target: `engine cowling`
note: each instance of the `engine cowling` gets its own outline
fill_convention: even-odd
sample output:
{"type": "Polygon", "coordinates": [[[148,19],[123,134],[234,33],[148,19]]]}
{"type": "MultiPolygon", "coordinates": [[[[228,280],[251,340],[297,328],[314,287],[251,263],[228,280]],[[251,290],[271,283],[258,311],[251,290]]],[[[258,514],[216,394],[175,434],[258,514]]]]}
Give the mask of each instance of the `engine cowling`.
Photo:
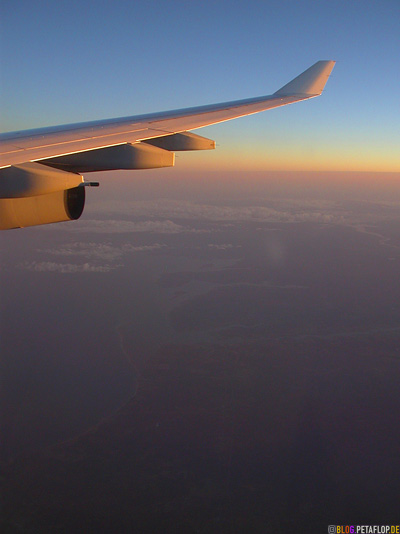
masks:
{"type": "Polygon", "coordinates": [[[28,162],[23,164],[8,167],[0,170],[0,199],[11,198],[31,197],[51,193],[57,191],[64,191],[76,187],[83,182],[83,178],[80,174],[66,171],[50,167],[37,162],[28,162]]]}
{"type": "Polygon", "coordinates": [[[79,219],[83,211],[85,203],[85,187],[80,186],[56,192],[21,198],[0,198],[0,229],[6,229],[19,228],[31,226],[79,219]]]}

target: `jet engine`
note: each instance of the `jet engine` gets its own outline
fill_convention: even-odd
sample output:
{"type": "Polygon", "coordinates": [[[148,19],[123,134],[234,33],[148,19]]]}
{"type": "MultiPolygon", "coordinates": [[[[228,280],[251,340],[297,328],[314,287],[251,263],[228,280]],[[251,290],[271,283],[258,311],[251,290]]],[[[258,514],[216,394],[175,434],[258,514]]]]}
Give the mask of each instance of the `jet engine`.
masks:
{"type": "Polygon", "coordinates": [[[21,198],[0,198],[0,229],[10,229],[79,219],[83,211],[85,203],[85,187],[80,186],[65,190],[33,196],[21,198]]]}
{"type": "Polygon", "coordinates": [[[128,143],[79,152],[74,152],[54,157],[7,166],[0,168],[0,229],[9,229],[78,219],[83,212],[85,201],[85,186],[99,185],[97,182],[84,182],[81,173],[123,169],[149,169],[174,166],[175,151],[215,149],[215,142],[190,132],[182,132],[133,144],[128,143]]]}

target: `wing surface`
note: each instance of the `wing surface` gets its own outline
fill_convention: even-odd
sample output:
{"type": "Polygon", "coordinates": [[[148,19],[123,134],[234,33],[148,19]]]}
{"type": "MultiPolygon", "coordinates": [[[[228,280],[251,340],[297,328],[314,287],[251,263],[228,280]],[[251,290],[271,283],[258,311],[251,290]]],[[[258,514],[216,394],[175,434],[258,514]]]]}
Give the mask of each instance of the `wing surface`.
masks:
{"type": "Polygon", "coordinates": [[[144,115],[98,121],[0,134],[0,168],[62,156],[130,143],[130,144],[180,133],[289,104],[315,97],[321,94],[335,63],[334,61],[319,61],[293,80],[271,95],[217,104],[144,115]]]}

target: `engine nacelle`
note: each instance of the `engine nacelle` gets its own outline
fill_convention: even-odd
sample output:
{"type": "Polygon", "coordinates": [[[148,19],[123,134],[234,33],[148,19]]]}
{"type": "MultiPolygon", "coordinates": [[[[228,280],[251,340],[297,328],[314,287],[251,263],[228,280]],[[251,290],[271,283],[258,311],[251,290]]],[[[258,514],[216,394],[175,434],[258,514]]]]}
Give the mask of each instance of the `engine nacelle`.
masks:
{"type": "Polygon", "coordinates": [[[10,229],[79,219],[83,211],[85,203],[85,187],[79,186],[73,188],[61,191],[22,198],[5,198],[0,199],[0,229],[10,229]]]}
{"type": "Polygon", "coordinates": [[[83,177],[75,173],[53,168],[36,162],[29,162],[22,164],[0,169],[0,199],[11,198],[31,197],[51,193],[57,191],[64,191],[76,187],[83,182],[83,177]]]}

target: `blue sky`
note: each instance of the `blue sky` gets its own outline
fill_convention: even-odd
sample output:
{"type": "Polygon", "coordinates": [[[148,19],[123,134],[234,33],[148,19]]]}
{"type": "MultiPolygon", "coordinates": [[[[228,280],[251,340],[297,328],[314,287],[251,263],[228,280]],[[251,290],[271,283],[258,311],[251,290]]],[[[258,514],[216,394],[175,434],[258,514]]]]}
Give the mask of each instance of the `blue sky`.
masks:
{"type": "Polygon", "coordinates": [[[400,86],[400,4],[400,0],[306,1],[157,1],[18,1],[3,0],[1,10],[1,130],[5,131],[143,113],[249,97],[271,93],[319,59],[334,59],[338,61],[322,98],[201,130],[201,134],[214,138],[220,146],[214,155],[194,154],[180,158],[182,165],[221,168],[241,165],[258,169],[366,170],[400,171],[400,140],[398,91],[400,86]]]}

